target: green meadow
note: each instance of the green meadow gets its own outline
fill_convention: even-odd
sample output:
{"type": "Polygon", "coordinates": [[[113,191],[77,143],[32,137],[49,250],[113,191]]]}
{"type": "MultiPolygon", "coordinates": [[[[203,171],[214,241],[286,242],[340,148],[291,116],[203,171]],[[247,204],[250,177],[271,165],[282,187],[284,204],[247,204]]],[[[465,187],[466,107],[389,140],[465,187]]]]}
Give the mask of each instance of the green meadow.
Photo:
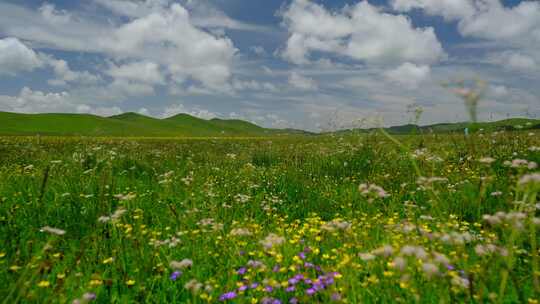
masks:
{"type": "MultiPolygon", "coordinates": [[[[140,138],[16,136],[0,137],[0,303],[397,303],[538,303],[540,292],[540,264],[539,253],[540,133],[529,124],[529,130],[484,128],[470,134],[430,132],[422,129],[415,135],[391,135],[385,131],[348,132],[316,136],[297,134],[277,137],[247,123],[222,121],[189,123],[199,136],[223,130],[240,138],[170,139],[142,138],[154,135],[179,135],[173,118],[164,121],[126,114],[119,118],[103,118],[101,123],[77,124],[79,135],[136,135],[140,138]],[[141,125],[151,126],[137,131],[141,125]]],[[[70,119],[54,117],[55,125],[41,126],[47,121],[39,117],[24,125],[16,125],[17,117],[12,118],[11,130],[18,135],[35,135],[34,130],[43,128],[58,136],[70,119]]],[[[11,134],[6,126],[2,134],[11,134]]]]}

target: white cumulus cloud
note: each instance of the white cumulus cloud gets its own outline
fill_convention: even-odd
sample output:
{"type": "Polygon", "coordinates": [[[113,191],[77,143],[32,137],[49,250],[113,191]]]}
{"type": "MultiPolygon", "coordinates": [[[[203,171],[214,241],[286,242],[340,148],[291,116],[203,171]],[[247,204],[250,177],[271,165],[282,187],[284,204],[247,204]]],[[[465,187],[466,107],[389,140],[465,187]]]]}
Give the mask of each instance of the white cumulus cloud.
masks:
{"type": "Polygon", "coordinates": [[[43,63],[36,52],[29,48],[18,39],[17,38],[9,37],[10,38],[0,39],[0,74],[16,75],[17,73],[30,71],[43,66],[43,63]]]}
{"type": "Polygon", "coordinates": [[[427,80],[430,76],[431,70],[429,66],[425,65],[416,65],[412,63],[406,62],[400,66],[385,73],[386,78],[393,82],[397,83],[404,86],[409,89],[414,89],[418,88],[421,83],[427,80]]]}
{"type": "Polygon", "coordinates": [[[399,11],[406,12],[416,9],[423,9],[427,14],[434,15],[439,15],[448,20],[454,20],[458,22],[458,30],[464,36],[487,39],[498,41],[503,41],[527,47],[537,48],[540,44],[540,2],[536,1],[523,1],[516,5],[511,7],[504,6],[502,2],[498,0],[394,0],[392,3],[393,8],[399,11]]]}
{"type": "Polygon", "coordinates": [[[68,15],[64,12],[59,12],[52,6],[46,6],[37,11],[22,6],[6,3],[0,3],[0,34],[7,35],[30,41],[34,44],[60,50],[102,54],[107,57],[122,60],[154,62],[167,70],[172,76],[172,80],[181,83],[191,80],[197,81],[206,87],[217,90],[227,87],[232,73],[232,61],[237,51],[230,38],[214,35],[198,27],[193,23],[189,11],[178,3],[162,6],[162,1],[146,1],[159,3],[161,8],[157,10],[148,10],[120,22],[106,23],[81,15],[68,15]]]}
{"type": "Polygon", "coordinates": [[[366,1],[362,1],[352,6],[348,6],[337,12],[329,11],[324,7],[308,0],[295,0],[282,14],[284,22],[290,34],[286,47],[282,54],[285,59],[297,64],[304,64],[310,62],[310,53],[315,52],[322,52],[346,56],[361,61],[380,63],[396,62],[431,63],[436,62],[446,55],[432,28],[415,28],[408,17],[383,12],[377,7],[370,4],[366,1]]]}
{"type": "Polygon", "coordinates": [[[45,92],[37,90],[33,90],[28,87],[23,87],[17,96],[0,95],[0,111],[5,111],[23,113],[86,113],[104,116],[109,116],[122,113],[122,110],[116,106],[93,106],[81,103],[79,99],[66,91],[54,92],[45,92]]]}

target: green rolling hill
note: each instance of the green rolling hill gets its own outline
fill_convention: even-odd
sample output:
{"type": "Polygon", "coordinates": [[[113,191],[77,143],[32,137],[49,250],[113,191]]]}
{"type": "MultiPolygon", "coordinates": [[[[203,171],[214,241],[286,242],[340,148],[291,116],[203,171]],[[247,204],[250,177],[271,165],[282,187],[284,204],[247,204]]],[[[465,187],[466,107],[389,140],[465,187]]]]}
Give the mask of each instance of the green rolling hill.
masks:
{"type": "Polygon", "coordinates": [[[223,137],[283,135],[303,133],[302,131],[290,130],[267,129],[245,121],[217,119],[205,120],[185,114],[180,114],[164,119],[160,119],[149,117],[135,113],[126,113],[109,117],[103,117],[86,114],[24,114],[5,112],[0,112],[0,135],[34,135],[65,136],[108,136],[131,137],[223,137]]]}
{"type": "MultiPolygon", "coordinates": [[[[391,134],[398,134],[427,133],[431,132],[438,133],[448,133],[463,132],[465,128],[469,128],[471,132],[472,132],[482,129],[485,131],[505,130],[510,131],[536,129],[540,129],[540,120],[524,118],[513,118],[492,122],[479,122],[472,125],[468,122],[450,123],[443,123],[421,126],[413,124],[409,124],[398,126],[392,126],[384,129],[391,134]]],[[[378,128],[371,128],[367,129],[343,130],[339,132],[368,132],[378,130],[378,128]]]]}
{"type": "MultiPolygon", "coordinates": [[[[0,135],[15,135],[28,136],[33,135],[56,136],[95,136],[128,137],[252,137],[286,135],[303,135],[314,134],[305,131],[290,129],[269,129],[261,127],[249,122],[235,119],[229,120],[216,118],[207,120],[191,116],[187,114],[180,114],[164,119],[150,117],[131,112],[109,117],[104,117],[87,114],[61,114],[57,113],[45,114],[24,114],[5,112],[0,112],[0,135]]],[[[409,124],[385,128],[390,134],[405,134],[435,132],[442,133],[463,132],[464,128],[469,127],[470,123],[442,123],[424,126],[409,124]]],[[[482,122],[475,124],[473,130],[484,129],[485,131],[504,130],[540,129],[540,120],[520,118],[515,118],[492,122],[482,122]]],[[[334,133],[343,134],[351,132],[369,132],[377,129],[366,129],[342,130],[334,133]]]]}

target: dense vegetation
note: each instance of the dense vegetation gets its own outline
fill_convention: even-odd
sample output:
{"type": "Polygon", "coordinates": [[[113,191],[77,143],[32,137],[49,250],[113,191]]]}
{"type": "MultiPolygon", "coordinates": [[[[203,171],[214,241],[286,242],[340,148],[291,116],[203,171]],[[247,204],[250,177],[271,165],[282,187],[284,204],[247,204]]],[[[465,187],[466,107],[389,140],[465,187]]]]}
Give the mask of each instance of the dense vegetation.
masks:
{"type": "Polygon", "coordinates": [[[227,301],[234,303],[389,303],[462,303],[536,303],[540,294],[538,249],[540,176],[536,164],[540,162],[540,137],[538,131],[518,132],[478,132],[469,136],[430,134],[390,137],[382,133],[337,136],[204,140],[140,140],[15,137],[0,138],[0,298],[3,303],[197,303],[227,301]]]}

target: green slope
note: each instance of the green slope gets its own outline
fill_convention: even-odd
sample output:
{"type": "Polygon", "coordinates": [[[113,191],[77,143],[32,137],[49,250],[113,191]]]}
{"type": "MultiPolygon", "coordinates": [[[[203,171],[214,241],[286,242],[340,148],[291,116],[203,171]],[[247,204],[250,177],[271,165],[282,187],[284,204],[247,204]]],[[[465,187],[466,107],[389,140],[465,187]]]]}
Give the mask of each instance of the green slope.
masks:
{"type": "Polygon", "coordinates": [[[112,136],[169,137],[185,136],[198,137],[229,136],[262,136],[281,131],[266,129],[244,121],[215,119],[209,120],[200,119],[186,114],[181,114],[165,119],[158,119],[134,113],[129,113],[108,117],[103,117],[85,114],[24,114],[0,112],[0,135],[47,135],[112,136]]]}
{"type": "MultiPolygon", "coordinates": [[[[540,129],[540,120],[524,118],[512,118],[494,122],[479,122],[473,125],[467,122],[451,123],[443,123],[421,126],[410,124],[385,128],[386,131],[391,134],[410,134],[424,132],[446,133],[457,132],[463,132],[465,128],[469,128],[471,131],[482,129],[485,131],[506,130],[510,131],[517,130],[540,129]]],[[[357,132],[369,132],[379,129],[377,128],[369,128],[371,129],[366,129],[344,130],[338,132],[341,133],[345,133],[354,131],[357,132]]]]}

